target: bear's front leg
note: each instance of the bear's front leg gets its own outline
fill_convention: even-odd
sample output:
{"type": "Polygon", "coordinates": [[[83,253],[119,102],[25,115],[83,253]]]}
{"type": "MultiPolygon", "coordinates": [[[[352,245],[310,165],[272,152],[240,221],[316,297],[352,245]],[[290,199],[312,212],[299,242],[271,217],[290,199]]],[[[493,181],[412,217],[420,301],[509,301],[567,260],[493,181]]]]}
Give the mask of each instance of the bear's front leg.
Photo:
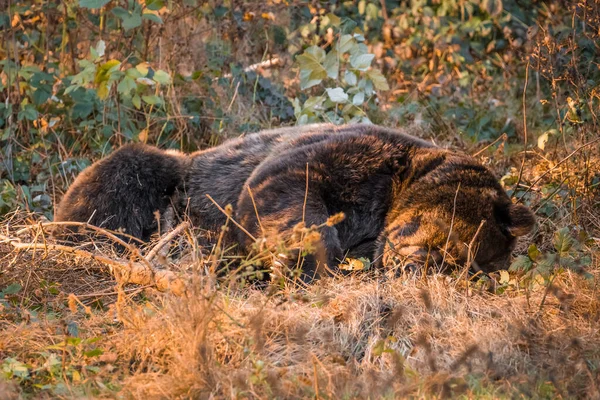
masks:
{"type": "Polygon", "coordinates": [[[304,191],[304,182],[295,182],[280,177],[271,179],[255,187],[249,186],[245,187],[240,197],[236,214],[246,232],[239,231],[239,242],[249,251],[256,251],[256,243],[265,245],[262,250],[266,252],[265,258],[274,278],[280,275],[289,276],[289,271],[299,271],[301,280],[308,283],[314,279],[325,276],[336,270],[343,255],[336,228],[327,224],[329,216],[324,202],[315,194],[304,191]]]}

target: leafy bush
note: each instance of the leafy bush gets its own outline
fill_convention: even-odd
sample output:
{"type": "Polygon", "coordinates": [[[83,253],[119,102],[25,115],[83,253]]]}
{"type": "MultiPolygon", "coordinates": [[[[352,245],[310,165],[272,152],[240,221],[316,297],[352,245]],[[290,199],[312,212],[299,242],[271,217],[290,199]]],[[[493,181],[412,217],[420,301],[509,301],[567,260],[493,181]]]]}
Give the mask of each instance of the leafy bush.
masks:
{"type": "MultiPolygon", "coordinates": [[[[386,79],[379,70],[370,67],[375,55],[368,52],[368,48],[364,43],[364,37],[356,28],[352,34],[343,34],[339,32],[328,53],[319,46],[312,46],[306,49],[297,59],[300,71],[300,88],[305,90],[321,84],[328,78],[334,82],[326,88],[324,92],[319,95],[310,97],[302,103],[297,97],[294,101],[294,107],[297,123],[301,125],[321,121],[326,121],[336,124],[360,122],[370,122],[364,107],[375,107],[376,91],[389,89],[386,79]]],[[[336,20],[338,28],[342,22],[330,14],[329,20],[336,20]]]]}

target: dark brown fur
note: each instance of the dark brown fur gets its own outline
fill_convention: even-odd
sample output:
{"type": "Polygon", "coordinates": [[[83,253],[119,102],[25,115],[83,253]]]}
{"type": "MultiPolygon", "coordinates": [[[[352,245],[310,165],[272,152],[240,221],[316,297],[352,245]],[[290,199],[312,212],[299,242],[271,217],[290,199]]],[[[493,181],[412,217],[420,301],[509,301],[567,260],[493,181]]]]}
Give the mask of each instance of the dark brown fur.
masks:
{"type": "MultiPolygon", "coordinates": [[[[123,147],[84,170],[70,187],[57,208],[54,221],[88,222],[93,225],[115,231],[120,231],[128,235],[147,241],[158,228],[158,223],[155,212],[163,216],[183,182],[183,175],[189,163],[188,157],[182,154],[163,151],[151,146],[140,144],[131,144],[123,147]]],[[[55,233],[74,239],[80,238],[75,233],[76,229],[62,229],[55,233]]]]}
{"type": "MultiPolygon", "coordinates": [[[[323,274],[325,264],[334,270],[345,255],[375,259],[380,264],[388,264],[396,258],[401,258],[466,261],[468,257],[467,245],[473,241],[471,249],[476,264],[486,272],[505,266],[518,236],[528,233],[534,223],[533,215],[527,208],[512,204],[493,175],[473,158],[453,151],[441,149],[421,140],[398,131],[370,125],[335,126],[317,125],[265,131],[227,142],[221,146],[191,155],[182,177],[185,193],[176,204],[179,212],[190,217],[192,224],[216,233],[227,219],[206,195],[222,206],[230,204],[235,208],[235,218],[255,237],[263,237],[273,246],[281,239],[291,241],[294,228],[303,219],[306,226],[321,225],[333,214],[343,212],[346,218],[337,225],[320,228],[321,240],[317,255],[304,259],[305,278],[323,274]],[[308,170],[308,193],[305,188],[308,170]]],[[[138,199],[145,192],[152,198],[160,195],[153,185],[162,185],[163,179],[152,181],[153,170],[145,170],[135,199],[125,196],[118,202],[113,198],[103,216],[116,214],[118,221],[124,218],[116,203],[130,211],[143,205],[138,199]]],[[[116,183],[108,174],[96,172],[97,179],[83,178],[80,187],[99,182],[104,191],[116,183]]],[[[233,239],[249,252],[253,243],[246,233],[236,229],[233,239]]],[[[141,155],[124,153],[105,162],[105,166],[141,155]]],[[[154,162],[158,173],[163,170],[165,160],[173,161],[162,152],[154,162]]],[[[80,218],[78,213],[70,211],[74,202],[69,200],[59,207],[80,218]]],[[[134,231],[126,220],[130,232],[139,237],[140,230],[134,231]]],[[[155,229],[155,225],[145,224],[146,231],[155,229]]]]}
{"type": "MultiPolygon", "coordinates": [[[[279,237],[291,237],[294,226],[301,221],[304,212],[306,226],[323,224],[332,214],[342,212],[347,216],[341,223],[321,230],[326,265],[335,267],[345,254],[367,257],[388,264],[395,257],[423,258],[428,255],[440,261],[447,250],[447,258],[463,264],[467,259],[467,246],[474,238],[480,224],[484,222],[474,241],[473,252],[474,260],[481,269],[489,271],[504,267],[515,244],[515,237],[527,233],[535,222],[532,214],[526,207],[513,205],[492,174],[471,157],[436,147],[400,132],[370,125],[358,125],[339,128],[321,127],[320,131],[335,130],[332,134],[320,136],[313,133],[296,140],[299,144],[278,150],[255,168],[245,185],[251,189],[243,188],[236,209],[236,216],[244,227],[255,236],[264,235],[273,242],[279,237]],[[308,191],[305,202],[305,185],[307,164],[309,179],[308,191]]],[[[307,274],[319,275],[317,263],[309,260],[304,269],[307,274]]],[[[251,243],[246,234],[240,233],[238,239],[248,247],[251,243]]]]}

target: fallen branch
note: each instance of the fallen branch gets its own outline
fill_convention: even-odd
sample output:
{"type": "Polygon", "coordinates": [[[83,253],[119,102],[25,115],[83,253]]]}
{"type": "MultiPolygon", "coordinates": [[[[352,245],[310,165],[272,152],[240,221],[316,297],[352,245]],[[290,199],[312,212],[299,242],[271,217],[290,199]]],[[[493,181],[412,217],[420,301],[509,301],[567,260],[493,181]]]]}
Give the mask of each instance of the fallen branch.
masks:
{"type": "Polygon", "coordinates": [[[162,248],[173,240],[173,239],[190,226],[189,222],[183,222],[170,232],[163,237],[148,253],[145,258],[147,262],[151,262],[158,254],[162,248]]]}
{"type": "Polygon", "coordinates": [[[17,238],[13,238],[0,234],[0,241],[7,243],[17,250],[36,251],[34,250],[54,251],[72,254],[99,262],[109,267],[112,274],[117,278],[127,283],[152,286],[161,291],[168,291],[176,295],[181,295],[185,292],[186,286],[184,280],[179,277],[173,272],[169,270],[157,270],[151,267],[146,259],[143,259],[144,262],[126,262],[110,258],[73,247],[61,245],[45,243],[23,242],[17,238]]]}
{"type": "MultiPolygon", "coordinates": [[[[255,71],[259,69],[269,69],[278,66],[282,64],[282,60],[277,57],[270,59],[257,63],[251,65],[243,69],[245,73],[255,71]]],[[[233,75],[230,73],[226,73],[228,74],[223,75],[223,78],[231,78],[233,75]]],[[[213,79],[218,81],[218,78],[213,79]]]]}
{"type": "MultiPolygon", "coordinates": [[[[75,226],[82,227],[88,230],[91,230],[103,235],[127,249],[132,254],[145,263],[148,268],[152,269],[151,265],[141,254],[137,247],[126,242],[107,229],[101,228],[87,223],[79,222],[62,221],[58,222],[50,222],[34,225],[29,225],[16,232],[17,236],[29,230],[39,227],[39,228],[57,226],[75,226]]],[[[138,241],[140,239],[134,238],[138,241]]]]}

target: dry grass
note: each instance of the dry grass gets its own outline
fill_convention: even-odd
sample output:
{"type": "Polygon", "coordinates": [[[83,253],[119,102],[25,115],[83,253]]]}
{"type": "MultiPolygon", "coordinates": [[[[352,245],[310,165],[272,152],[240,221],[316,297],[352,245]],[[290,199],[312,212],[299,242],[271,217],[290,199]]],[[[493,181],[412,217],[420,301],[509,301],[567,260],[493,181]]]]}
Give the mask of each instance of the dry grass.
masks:
{"type": "MultiPolygon", "coordinates": [[[[569,398],[599,398],[600,298],[596,283],[600,279],[598,189],[581,187],[579,175],[598,171],[597,148],[582,149],[558,168],[528,160],[523,178],[524,183],[539,182],[528,194],[528,202],[538,211],[551,200],[555,207],[552,215],[539,218],[537,232],[521,241],[516,254],[527,254],[527,247],[534,242],[541,253],[552,253],[557,228],[568,226],[579,241],[574,259],[590,256],[589,277],[563,268],[542,279],[511,272],[509,282],[497,273],[485,281],[473,276],[468,282],[462,274],[393,277],[385,271],[370,271],[322,280],[306,288],[277,284],[262,289],[241,284],[239,279],[214,275],[216,266],[225,260],[220,248],[210,254],[199,248],[187,229],[177,240],[180,256],[170,260],[161,255],[152,264],[171,270],[189,284],[183,297],[161,293],[151,286],[128,285],[122,273],[115,278],[104,263],[66,251],[16,249],[5,242],[0,243],[0,290],[17,289],[0,295],[0,356],[5,380],[0,381],[0,397],[201,398],[400,398],[406,397],[569,398]],[[557,181],[572,194],[558,198],[536,188],[557,181]]],[[[35,222],[36,216],[18,212],[2,222],[0,234],[49,245],[53,240],[35,229],[23,230],[23,226],[35,222]]],[[[99,246],[93,251],[122,263],[129,262],[99,246]]],[[[133,261],[152,253],[153,245],[139,251],[133,261]]],[[[485,150],[480,156],[487,165],[496,157],[485,150]]]]}
{"type": "MultiPolygon", "coordinates": [[[[511,272],[509,282],[498,273],[485,280],[460,274],[394,277],[385,271],[367,271],[349,276],[324,279],[305,288],[276,284],[263,288],[242,285],[235,276],[217,277],[214,269],[225,260],[220,248],[207,255],[187,229],[177,240],[180,253],[174,260],[156,256],[156,261],[189,283],[183,297],[161,293],[151,286],[126,285],[123,275],[114,278],[106,264],[73,253],[40,249],[34,252],[0,243],[0,291],[18,283],[17,291],[0,295],[0,357],[5,381],[0,381],[0,397],[127,398],[383,398],[429,397],[540,398],[599,398],[600,338],[600,298],[596,284],[600,279],[598,189],[581,186],[581,174],[598,173],[598,148],[585,147],[563,162],[537,162],[528,158],[522,182],[530,188],[527,200],[539,214],[537,232],[522,240],[515,253],[526,254],[531,243],[543,254],[554,252],[556,229],[568,226],[578,243],[571,259],[591,258],[587,276],[562,267],[541,278],[511,272]],[[556,183],[570,194],[562,196],[538,189],[556,183]],[[544,216],[542,207],[551,201],[554,208],[544,216]]],[[[0,234],[14,238],[20,230],[27,242],[54,243],[38,230],[22,230],[23,225],[34,223],[36,216],[18,212],[0,224],[0,234]]],[[[486,150],[479,153],[484,163],[503,158],[486,150]]],[[[100,247],[96,251],[119,262],[128,262],[100,247]]],[[[137,253],[147,258],[155,244],[137,253]]],[[[468,151],[474,154],[486,145],[468,151]]]]}
{"type": "MultiPolygon", "coordinates": [[[[522,289],[515,286],[499,295],[475,280],[469,283],[444,275],[395,277],[371,272],[323,280],[305,289],[273,287],[262,289],[226,285],[202,272],[211,259],[195,262],[196,268],[179,266],[189,279],[188,291],[183,297],[161,294],[150,288],[115,285],[104,266],[70,253],[16,251],[0,243],[0,288],[18,282],[22,288],[18,293],[6,296],[1,313],[0,353],[5,374],[12,375],[7,359],[23,362],[29,373],[23,377],[13,375],[10,383],[2,383],[5,396],[32,393],[37,396],[155,398],[369,398],[482,396],[489,397],[599,397],[597,369],[600,365],[600,302],[595,281],[570,272],[557,273],[545,300],[547,285],[543,284],[522,289]],[[82,342],[68,341],[76,335],[82,342]]],[[[599,271],[597,263],[590,270],[599,271]]]]}

